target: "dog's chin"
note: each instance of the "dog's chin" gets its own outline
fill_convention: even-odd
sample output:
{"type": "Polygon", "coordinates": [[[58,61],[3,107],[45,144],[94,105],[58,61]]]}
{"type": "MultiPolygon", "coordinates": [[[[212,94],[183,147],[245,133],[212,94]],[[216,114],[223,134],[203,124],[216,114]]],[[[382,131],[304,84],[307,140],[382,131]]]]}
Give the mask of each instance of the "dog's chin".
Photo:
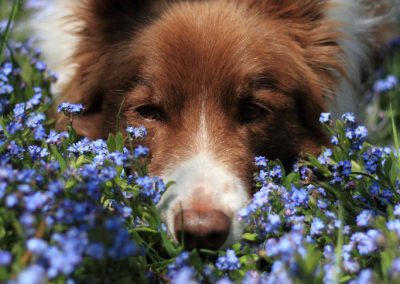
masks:
{"type": "Polygon", "coordinates": [[[192,158],[180,163],[163,175],[164,182],[174,181],[174,184],[166,190],[157,206],[163,220],[166,224],[169,231],[177,242],[178,238],[176,231],[176,215],[187,210],[206,214],[217,211],[226,216],[230,222],[229,227],[229,232],[220,248],[225,248],[240,240],[243,230],[243,226],[238,217],[238,211],[248,204],[249,194],[242,180],[232,174],[229,170],[219,163],[208,153],[200,153],[192,158]]]}

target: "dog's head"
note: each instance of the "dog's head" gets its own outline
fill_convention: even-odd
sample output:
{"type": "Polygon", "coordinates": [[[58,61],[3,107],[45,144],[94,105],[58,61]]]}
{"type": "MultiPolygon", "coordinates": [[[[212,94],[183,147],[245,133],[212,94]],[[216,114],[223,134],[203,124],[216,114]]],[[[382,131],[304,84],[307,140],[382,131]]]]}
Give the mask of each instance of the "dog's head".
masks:
{"type": "Polygon", "coordinates": [[[316,153],[326,139],[318,123],[319,114],[324,110],[324,96],[331,93],[335,85],[335,76],[340,70],[340,49],[336,41],[338,35],[333,31],[332,26],[324,17],[325,1],[277,1],[273,0],[223,1],[160,1],[87,0],[76,12],[85,25],[80,32],[80,43],[72,59],[78,65],[75,76],[64,92],[67,100],[84,103],[88,111],[74,122],[78,132],[92,138],[105,137],[116,130],[117,114],[121,113],[121,127],[145,125],[149,134],[143,143],[151,149],[150,172],[174,183],[162,197],[159,206],[163,218],[176,238],[184,237],[188,247],[215,248],[232,243],[240,237],[241,229],[236,217],[238,210],[244,206],[251,195],[254,156],[262,155],[272,159],[279,158],[287,166],[302,152],[316,153]]]}

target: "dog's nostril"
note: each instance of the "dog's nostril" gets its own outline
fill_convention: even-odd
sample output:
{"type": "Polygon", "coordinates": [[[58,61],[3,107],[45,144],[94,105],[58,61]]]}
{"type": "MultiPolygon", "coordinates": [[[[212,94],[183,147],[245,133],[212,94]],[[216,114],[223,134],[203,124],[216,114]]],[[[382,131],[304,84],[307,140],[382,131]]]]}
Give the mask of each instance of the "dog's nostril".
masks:
{"type": "Polygon", "coordinates": [[[230,218],[225,215],[222,211],[216,210],[209,211],[204,213],[200,213],[193,210],[183,210],[183,211],[175,215],[174,222],[175,230],[175,234],[179,242],[183,243],[187,248],[191,249],[195,248],[216,249],[220,248],[225,242],[228,236],[230,230],[231,222],[230,218]]]}

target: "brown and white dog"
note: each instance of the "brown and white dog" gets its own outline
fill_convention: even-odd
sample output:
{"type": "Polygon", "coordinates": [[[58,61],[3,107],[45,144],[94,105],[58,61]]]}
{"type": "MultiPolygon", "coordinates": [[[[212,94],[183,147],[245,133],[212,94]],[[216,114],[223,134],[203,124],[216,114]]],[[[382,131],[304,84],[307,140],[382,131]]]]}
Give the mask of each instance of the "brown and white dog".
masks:
{"type": "Polygon", "coordinates": [[[317,153],[326,140],[318,121],[320,113],[326,110],[325,97],[338,97],[337,109],[344,111],[343,106],[355,106],[353,88],[359,80],[361,67],[374,47],[384,43],[400,1],[396,0],[371,1],[367,0],[100,0],[56,0],[33,21],[47,61],[60,75],[60,82],[55,87],[55,92],[61,93],[59,100],[84,104],[86,112],[73,123],[79,133],[91,138],[106,138],[110,132],[117,132],[117,116],[122,105],[122,125],[145,125],[149,134],[144,143],[151,149],[150,172],[176,182],[163,196],[159,204],[161,214],[169,229],[176,238],[184,234],[189,247],[217,248],[229,245],[240,238],[242,229],[235,215],[245,205],[251,195],[254,156],[261,155],[274,159],[278,158],[287,166],[301,153],[317,153]]]}

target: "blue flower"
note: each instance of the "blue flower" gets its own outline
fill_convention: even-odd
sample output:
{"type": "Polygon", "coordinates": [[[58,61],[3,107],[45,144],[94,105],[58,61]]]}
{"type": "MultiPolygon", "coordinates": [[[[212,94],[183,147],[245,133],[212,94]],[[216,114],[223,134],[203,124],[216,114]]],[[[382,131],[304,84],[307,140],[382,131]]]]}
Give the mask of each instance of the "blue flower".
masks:
{"type": "Polygon", "coordinates": [[[195,272],[193,268],[191,267],[184,267],[179,270],[175,272],[172,278],[170,283],[173,284],[195,284],[200,283],[195,280],[195,272]]]}
{"type": "Polygon", "coordinates": [[[379,162],[383,155],[383,153],[381,149],[377,147],[372,147],[362,154],[362,157],[364,161],[365,165],[365,170],[370,174],[376,173],[377,169],[379,165],[379,162]]]}
{"type": "Polygon", "coordinates": [[[396,217],[400,217],[400,204],[398,204],[394,206],[394,214],[396,217]]]}
{"type": "Polygon", "coordinates": [[[59,105],[57,110],[59,113],[62,112],[67,116],[80,114],[83,112],[84,108],[82,104],[73,104],[66,102],[64,102],[59,105]]]}
{"type": "Polygon", "coordinates": [[[52,129],[49,133],[46,140],[46,143],[51,144],[60,144],[63,138],[68,138],[68,133],[66,132],[57,133],[56,131],[52,129]]]}
{"type": "Polygon", "coordinates": [[[23,103],[19,103],[15,105],[14,110],[14,119],[19,120],[21,120],[25,119],[26,116],[25,111],[25,104],[23,103]]]}
{"type": "Polygon", "coordinates": [[[20,273],[18,274],[17,279],[17,283],[20,284],[40,284],[44,283],[46,275],[45,269],[41,266],[37,265],[33,265],[28,267],[20,273]]]}
{"type": "Polygon", "coordinates": [[[273,167],[274,168],[270,170],[269,173],[270,178],[275,179],[281,179],[282,177],[282,168],[278,165],[277,165],[273,167]]]}
{"type": "Polygon", "coordinates": [[[373,87],[373,90],[377,93],[382,93],[388,91],[392,89],[398,84],[398,80],[396,76],[394,75],[388,75],[386,78],[379,80],[376,81],[373,87]]]}
{"type": "Polygon", "coordinates": [[[37,106],[41,103],[41,99],[42,95],[41,93],[36,93],[33,97],[26,102],[26,109],[30,110],[37,106]]]}
{"type": "Polygon", "coordinates": [[[396,278],[400,277],[400,258],[397,258],[393,260],[392,265],[390,269],[390,274],[392,278],[396,278]]]}
{"type": "Polygon", "coordinates": [[[236,255],[234,250],[230,249],[229,249],[225,252],[227,253],[223,256],[221,256],[217,259],[216,266],[217,268],[224,271],[233,271],[239,269],[241,266],[239,260],[236,255]]]}
{"type": "Polygon", "coordinates": [[[42,124],[46,117],[43,113],[32,113],[28,118],[26,122],[26,124],[29,128],[33,128],[32,129],[37,127],[41,124],[42,124]]]}
{"type": "Polygon", "coordinates": [[[378,243],[380,239],[382,236],[382,234],[376,230],[369,230],[367,233],[359,232],[354,233],[351,237],[351,241],[357,244],[357,246],[358,250],[361,255],[367,255],[372,253],[376,251],[378,247],[378,243]]]}
{"type": "Polygon", "coordinates": [[[281,224],[281,220],[279,215],[275,214],[269,214],[267,219],[268,221],[266,225],[266,232],[269,233],[278,233],[279,228],[281,224]]]}
{"type": "Polygon", "coordinates": [[[327,165],[329,162],[330,158],[332,155],[332,150],[328,148],[327,149],[326,148],[318,158],[318,160],[321,164],[322,165],[327,165]]]}
{"type": "Polygon", "coordinates": [[[148,148],[141,145],[139,145],[135,148],[134,153],[134,157],[136,158],[145,157],[149,154],[149,150],[148,148]]]}
{"type": "Polygon", "coordinates": [[[329,113],[321,113],[320,117],[319,119],[321,123],[323,123],[327,124],[331,122],[331,114],[329,113]]]}
{"type": "Polygon", "coordinates": [[[27,147],[30,155],[33,160],[40,159],[47,157],[49,155],[49,151],[45,148],[42,148],[38,146],[32,145],[27,147]]]}
{"type": "Polygon", "coordinates": [[[268,163],[268,161],[265,157],[261,156],[257,156],[259,157],[255,157],[255,164],[256,166],[266,168],[268,163]]]}
{"type": "Polygon", "coordinates": [[[311,222],[311,228],[310,233],[312,236],[321,235],[322,235],[324,228],[325,230],[325,225],[322,220],[316,217],[313,220],[312,224],[311,222]]]}
{"type": "Polygon", "coordinates": [[[41,255],[45,253],[49,246],[46,241],[42,240],[43,239],[32,238],[27,241],[27,249],[33,253],[37,255],[41,255]]]}
{"type": "Polygon", "coordinates": [[[89,244],[87,248],[86,249],[86,254],[92,258],[96,259],[97,260],[103,259],[105,255],[106,249],[102,243],[99,243],[95,242],[90,244],[89,244]]]}
{"type": "Polygon", "coordinates": [[[308,193],[305,189],[301,188],[302,189],[297,189],[296,187],[292,186],[291,196],[291,200],[296,207],[304,206],[308,205],[309,197],[308,193]]]}
{"type": "Polygon", "coordinates": [[[10,252],[6,251],[4,251],[0,250],[0,267],[3,266],[7,266],[11,263],[12,259],[12,256],[10,252]]]}
{"type": "Polygon", "coordinates": [[[130,126],[126,128],[126,132],[130,135],[131,138],[138,139],[142,139],[146,137],[147,136],[147,132],[146,128],[142,125],[138,127],[134,127],[130,126]]]}
{"type": "Polygon", "coordinates": [[[341,118],[345,123],[355,123],[355,115],[352,113],[346,112],[348,113],[344,113],[341,118]]]}
{"type": "Polygon", "coordinates": [[[47,194],[40,192],[36,192],[32,195],[28,196],[25,197],[25,206],[28,211],[32,212],[42,208],[47,202],[48,201],[48,197],[47,194]]]}
{"type": "Polygon", "coordinates": [[[370,226],[372,221],[375,215],[371,210],[364,210],[358,215],[356,219],[357,223],[357,226],[364,227],[370,226]]]}
{"type": "Polygon", "coordinates": [[[44,62],[37,60],[38,61],[34,62],[34,66],[36,69],[37,70],[40,72],[42,72],[46,71],[47,67],[47,66],[44,62]]]}
{"type": "Polygon", "coordinates": [[[374,272],[370,269],[364,269],[366,270],[362,270],[359,275],[356,279],[349,282],[349,284],[371,284],[375,283],[373,273],[374,272]]]}
{"type": "Polygon", "coordinates": [[[387,228],[391,231],[394,231],[400,239],[400,221],[399,219],[395,219],[395,220],[388,221],[386,224],[387,228]]]}

